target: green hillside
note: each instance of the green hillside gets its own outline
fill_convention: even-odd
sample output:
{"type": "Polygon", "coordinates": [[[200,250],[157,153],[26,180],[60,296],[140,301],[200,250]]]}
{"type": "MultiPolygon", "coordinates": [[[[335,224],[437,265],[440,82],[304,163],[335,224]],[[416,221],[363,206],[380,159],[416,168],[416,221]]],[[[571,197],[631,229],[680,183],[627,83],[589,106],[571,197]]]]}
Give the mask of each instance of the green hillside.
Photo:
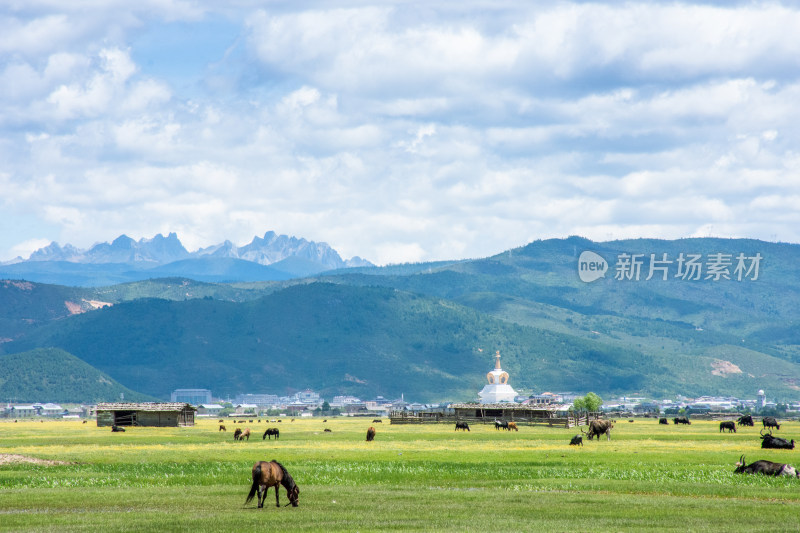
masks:
{"type": "Polygon", "coordinates": [[[210,298],[226,301],[244,301],[256,299],[282,287],[274,282],[263,282],[237,285],[202,282],[183,278],[162,278],[102,287],[87,288],[52,285],[16,280],[0,280],[0,343],[13,340],[44,324],[107,305],[144,298],[156,298],[181,301],[189,299],[210,298]]]}
{"type": "Polygon", "coordinates": [[[778,400],[800,397],[800,331],[797,304],[800,300],[800,246],[739,239],[634,240],[598,243],[575,237],[540,241],[486,259],[346,270],[287,282],[212,284],[174,278],[103,287],[71,297],[109,302],[116,305],[75,316],[55,313],[39,299],[63,308],[66,288],[32,285],[9,308],[0,293],[0,315],[27,327],[0,346],[6,353],[50,346],[61,347],[132,388],[162,397],[177,387],[208,387],[218,394],[244,392],[286,393],[306,386],[327,394],[405,396],[416,399],[472,399],[483,384],[494,350],[499,349],[516,389],[641,393],[655,396],[715,394],[751,397],[762,388],[778,400]],[[728,279],[682,279],[675,276],[675,261],[682,253],[708,257],[718,253],[762,257],[758,279],[736,280],[731,263],[728,279]],[[605,277],[588,284],[579,280],[577,258],[586,249],[602,255],[610,265],[605,277]],[[615,279],[617,258],[623,254],[641,254],[642,277],[638,280],[615,279]],[[668,278],[645,280],[652,255],[666,254],[673,262],[668,278]],[[13,313],[16,308],[27,309],[24,320],[13,313]]]}
{"type": "Polygon", "coordinates": [[[66,317],[90,308],[91,291],[85,289],[42,284],[16,280],[0,280],[0,342],[7,342],[43,324],[66,317]]]}
{"type": "Polygon", "coordinates": [[[800,360],[800,318],[797,304],[800,300],[800,246],[739,239],[688,239],[672,241],[639,240],[598,243],[575,237],[535,242],[490,258],[454,264],[409,276],[354,274],[338,276],[337,282],[360,285],[379,285],[452,300],[503,320],[598,341],[625,349],[635,349],[653,358],[670,371],[668,377],[653,376],[649,395],[675,391],[669,382],[683,383],[682,394],[743,394],[751,396],[761,387],[788,399],[800,396],[797,365],[800,360]],[[650,253],[676,258],[681,252],[702,254],[727,253],[734,257],[739,253],[764,256],[757,281],[713,280],[652,279],[645,282],[650,253]],[[600,253],[610,261],[606,277],[588,285],[578,279],[577,260],[584,249],[600,253]],[[615,280],[613,259],[622,252],[646,254],[640,281],[615,280]],[[734,358],[740,362],[727,373],[716,370],[734,358]],[[743,354],[750,356],[725,359],[726,354],[743,354]]]}
{"type": "Polygon", "coordinates": [[[492,351],[499,349],[516,387],[572,389],[587,385],[586,373],[591,366],[591,387],[603,391],[637,390],[650,384],[642,369],[654,370],[655,362],[633,350],[615,349],[597,342],[504,322],[452,303],[388,289],[318,283],[294,286],[252,302],[137,300],[49,325],[23,340],[7,345],[7,349],[28,349],[34,346],[59,346],[134,389],[163,397],[176,387],[206,387],[221,395],[246,391],[284,394],[308,387],[328,395],[338,394],[406,396],[420,400],[473,399],[483,384],[486,371],[492,367],[492,351]]]}
{"type": "Polygon", "coordinates": [[[99,371],[72,355],[60,349],[37,349],[27,352],[4,355],[0,355],[0,398],[22,402],[57,402],[72,403],[107,401],[118,401],[123,393],[125,400],[136,401],[154,401],[153,397],[135,392],[121,385],[107,375],[99,371]]]}

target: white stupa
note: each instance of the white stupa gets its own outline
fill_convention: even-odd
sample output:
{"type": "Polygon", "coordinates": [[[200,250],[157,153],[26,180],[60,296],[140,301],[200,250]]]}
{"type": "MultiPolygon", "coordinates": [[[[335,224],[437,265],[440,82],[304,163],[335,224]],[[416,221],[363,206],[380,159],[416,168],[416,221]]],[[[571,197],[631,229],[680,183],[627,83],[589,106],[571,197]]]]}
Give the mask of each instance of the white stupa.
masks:
{"type": "Polygon", "coordinates": [[[495,368],[487,374],[488,384],[479,392],[480,404],[492,404],[506,402],[514,402],[517,395],[516,391],[507,383],[509,376],[507,372],[503,371],[500,365],[500,354],[497,350],[495,357],[496,357],[495,368]]]}

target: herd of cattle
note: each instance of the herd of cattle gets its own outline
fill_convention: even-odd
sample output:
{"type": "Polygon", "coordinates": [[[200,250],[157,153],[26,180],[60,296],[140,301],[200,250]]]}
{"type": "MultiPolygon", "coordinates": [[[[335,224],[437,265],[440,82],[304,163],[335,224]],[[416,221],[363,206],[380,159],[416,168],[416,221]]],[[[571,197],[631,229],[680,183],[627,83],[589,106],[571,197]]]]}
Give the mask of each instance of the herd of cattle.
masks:
{"type": "MultiPolygon", "coordinates": [[[[772,476],[783,476],[800,477],[800,471],[788,464],[759,460],[747,465],[743,454],[736,466],[735,473],[761,474],[772,476]]],[[[795,448],[795,439],[789,440],[774,436],[773,430],[780,430],[780,423],[773,417],[763,417],[762,422],[763,427],[760,431],[761,449],[780,449],[791,450],[795,448]]],[[[611,431],[614,426],[614,420],[591,420],[588,425],[588,432],[580,428],[581,433],[572,437],[568,445],[583,445],[583,439],[584,435],[589,441],[605,435],[607,440],[611,440],[611,431]]],[[[722,421],[719,425],[719,432],[736,433],[738,427],[754,427],[754,422],[751,415],[743,415],[735,421],[722,421]]],[[[497,430],[519,431],[516,422],[494,419],[494,425],[497,430]]],[[[236,428],[234,435],[234,441],[240,441],[249,440],[251,432],[249,428],[236,428]]],[[[274,427],[266,429],[261,440],[274,437],[279,439],[279,429],[274,427]]],[[[672,418],[675,425],[690,425],[691,421],[685,416],[672,418]]],[[[469,424],[465,421],[456,421],[455,430],[470,431],[469,424]]],[[[367,432],[366,441],[373,441],[376,434],[375,428],[371,426],[367,432]]],[[[125,428],[114,425],[111,432],[124,432],[125,428]]],[[[662,417],[658,422],[662,425],[669,425],[668,418],[662,417]]],[[[218,431],[226,431],[225,426],[221,424],[218,431]]],[[[381,419],[374,419],[373,423],[381,422],[381,419]]],[[[325,432],[331,432],[326,427],[325,432]]]]}
{"type": "MultiPolygon", "coordinates": [[[[736,466],[735,473],[761,474],[772,476],[783,476],[800,477],[800,471],[791,465],[763,460],[759,460],[747,465],[743,454],[736,466]]],[[[795,445],[794,438],[790,441],[773,435],[773,428],[779,431],[780,425],[774,417],[764,417],[762,421],[763,427],[760,432],[761,444],[761,449],[794,449],[795,445]]],[[[611,431],[614,426],[614,420],[594,420],[589,423],[588,431],[581,430],[581,434],[573,436],[568,445],[582,445],[584,435],[591,441],[595,436],[599,440],[601,435],[605,435],[608,441],[611,437],[611,431]]],[[[754,423],[751,415],[744,415],[735,421],[720,421],[720,432],[736,433],[737,425],[753,427],[754,423]]],[[[519,430],[514,422],[495,420],[495,429],[519,430]]],[[[691,425],[690,420],[684,416],[673,418],[673,424],[691,425]]],[[[464,421],[456,421],[455,429],[469,431],[469,424],[464,421]]],[[[668,425],[668,420],[660,417],[659,424],[668,425]]]]}

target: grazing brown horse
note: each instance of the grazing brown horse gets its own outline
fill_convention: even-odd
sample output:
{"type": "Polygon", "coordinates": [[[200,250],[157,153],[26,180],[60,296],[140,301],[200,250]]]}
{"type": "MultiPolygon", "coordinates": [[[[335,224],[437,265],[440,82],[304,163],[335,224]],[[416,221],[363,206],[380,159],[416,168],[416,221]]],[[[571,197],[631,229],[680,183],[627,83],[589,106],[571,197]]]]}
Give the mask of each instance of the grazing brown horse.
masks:
{"type": "Polygon", "coordinates": [[[280,433],[278,428],[268,428],[265,432],[262,437],[262,441],[268,437],[270,438],[274,435],[277,441],[278,438],[280,433]]]}
{"type": "Polygon", "coordinates": [[[283,486],[287,491],[287,495],[293,507],[297,507],[299,499],[299,488],[283,465],[274,460],[269,462],[263,461],[259,461],[255,463],[252,469],[252,476],[253,482],[245,503],[249,503],[257,493],[258,508],[262,508],[269,488],[275,486],[276,507],[280,507],[279,500],[279,484],[283,486]]]}
{"type": "Polygon", "coordinates": [[[373,441],[375,436],[376,432],[375,428],[371,426],[371,427],[368,428],[366,437],[366,441],[373,441]]]}
{"type": "Polygon", "coordinates": [[[249,441],[250,433],[251,433],[250,428],[245,428],[243,431],[240,427],[235,430],[234,436],[234,440],[242,441],[246,439],[249,441]]]}

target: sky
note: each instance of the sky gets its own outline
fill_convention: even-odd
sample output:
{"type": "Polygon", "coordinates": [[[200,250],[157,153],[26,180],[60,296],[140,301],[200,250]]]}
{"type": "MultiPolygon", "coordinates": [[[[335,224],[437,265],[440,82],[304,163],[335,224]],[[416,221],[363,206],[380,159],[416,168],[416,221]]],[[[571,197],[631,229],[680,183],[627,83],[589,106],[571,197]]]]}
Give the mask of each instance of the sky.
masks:
{"type": "Polygon", "coordinates": [[[416,1],[83,0],[7,0],[0,4],[0,262],[23,256],[54,241],[84,249],[124,234],[137,240],[175,231],[188,251],[229,240],[240,246],[269,231],[330,244],[346,259],[357,255],[378,264],[485,257],[541,239],[578,235],[600,241],[625,238],[742,237],[798,243],[800,235],[800,7],[797,2],[526,2],[500,0],[416,1]]]}

